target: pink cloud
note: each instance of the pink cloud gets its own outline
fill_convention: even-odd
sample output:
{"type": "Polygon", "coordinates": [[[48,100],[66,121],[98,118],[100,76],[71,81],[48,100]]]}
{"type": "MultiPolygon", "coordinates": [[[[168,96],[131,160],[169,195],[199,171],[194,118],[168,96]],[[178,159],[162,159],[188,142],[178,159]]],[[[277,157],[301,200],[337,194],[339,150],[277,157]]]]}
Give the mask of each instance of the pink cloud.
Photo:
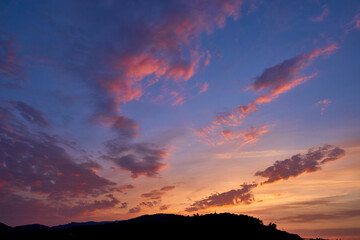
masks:
{"type": "Polygon", "coordinates": [[[238,130],[239,129],[231,130],[222,128],[218,125],[210,125],[199,130],[194,133],[199,137],[199,141],[207,145],[215,146],[216,145],[221,145],[225,143],[235,143],[239,146],[243,146],[249,144],[254,143],[258,141],[260,136],[268,132],[270,126],[266,125],[261,126],[257,127],[252,126],[244,131],[238,130]]]}
{"type": "Polygon", "coordinates": [[[346,24],[346,32],[348,32],[354,29],[360,29],[360,13],[358,13],[358,14],[354,16],[354,17],[351,21],[346,24]]]}
{"type": "Polygon", "coordinates": [[[260,136],[268,132],[269,126],[265,125],[264,126],[256,127],[251,126],[244,134],[243,137],[244,144],[254,143],[258,141],[260,136]]]}
{"type": "Polygon", "coordinates": [[[24,71],[23,70],[20,66],[22,62],[22,59],[20,59],[17,52],[16,43],[12,37],[0,32],[0,73],[5,74],[6,77],[9,77],[13,79],[20,79],[18,78],[24,75],[24,71]]]}
{"type": "MultiPolygon", "coordinates": [[[[225,135],[223,127],[233,128],[232,133],[240,131],[236,128],[245,120],[246,116],[258,110],[258,106],[271,102],[282,94],[287,92],[297,86],[315,77],[317,74],[316,72],[307,76],[301,76],[301,72],[305,67],[309,65],[312,60],[320,56],[327,56],[331,54],[338,48],[337,45],[330,45],[323,48],[318,48],[308,53],[304,53],[284,61],[279,64],[270,67],[264,70],[261,75],[253,79],[253,83],[247,86],[245,90],[251,90],[256,93],[261,92],[252,102],[247,105],[240,105],[236,108],[231,110],[216,113],[215,118],[210,125],[202,128],[198,131],[196,131],[196,135],[201,139],[200,141],[210,145],[227,142],[240,138],[241,134],[225,135]]],[[[258,137],[250,132],[243,140],[243,144],[249,143],[257,141],[258,137]]],[[[262,130],[258,129],[252,129],[257,131],[259,136],[269,131],[265,127],[262,130]]]]}
{"type": "Polygon", "coordinates": [[[181,105],[184,103],[184,98],[181,96],[177,97],[176,99],[172,104],[172,106],[181,105]]]}
{"type": "Polygon", "coordinates": [[[199,92],[199,93],[203,93],[207,91],[208,89],[209,84],[208,83],[204,83],[201,87],[200,91],[199,92]]]}
{"type": "Polygon", "coordinates": [[[323,99],[325,100],[318,101],[315,105],[315,106],[319,106],[321,108],[320,110],[321,114],[323,114],[325,110],[328,106],[328,105],[332,103],[332,101],[328,99],[323,99]]]}
{"type": "Polygon", "coordinates": [[[278,95],[285,92],[298,85],[306,81],[311,76],[303,77],[299,76],[301,70],[303,70],[309,64],[311,60],[321,55],[330,54],[339,47],[336,45],[331,45],[324,48],[316,49],[309,53],[305,53],[297,56],[293,58],[286,60],[279,64],[271,67],[264,70],[262,74],[254,79],[254,83],[249,85],[246,89],[248,90],[251,89],[254,91],[267,90],[273,95],[278,95]]]}
{"type": "Polygon", "coordinates": [[[330,14],[330,10],[328,6],[326,5],[325,5],[322,7],[323,9],[322,13],[318,16],[313,18],[310,18],[310,21],[315,22],[320,22],[324,21],[325,18],[330,14]]]}
{"type": "Polygon", "coordinates": [[[210,59],[210,55],[208,51],[201,51],[198,43],[200,34],[205,31],[209,34],[216,28],[224,26],[227,17],[237,18],[239,9],[242,2],[238,0],[230,1],[196,1],[189,4],[187,2],[177,3],[164,14],[161,19],[156,25],[142,25],[142,33],[147,35],[145,39],[141,36],[133,35],[135,39],[141,38],[136,50],[130,49],[116,57],[112,56],[112,60],[118,58],[113,71],[119,71],[119,75],[109,78],[100,76],[98,80],[100,84],[110,95],[114,105],[120,105],[130,101],[139,99],[143,94],[142,82],[147,78],[151,76],[156,79],[173,79],[177,81],[187,81],[193,76],[201,64],[205,67],[209,64],[210,59]],[[184,54],[190,55],[185,59],[184,54]]]}

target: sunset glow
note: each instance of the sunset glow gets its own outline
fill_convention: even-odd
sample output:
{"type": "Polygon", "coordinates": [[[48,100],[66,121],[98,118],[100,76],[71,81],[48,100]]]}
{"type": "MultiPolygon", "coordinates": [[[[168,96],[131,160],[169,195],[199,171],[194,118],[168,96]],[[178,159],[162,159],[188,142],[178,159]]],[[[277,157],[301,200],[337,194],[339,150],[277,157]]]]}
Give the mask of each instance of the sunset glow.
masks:
{"type": "Polygon", "coordinates": [[[134,1],[15,1],[0,2],[0,222],[12,226],[37,223],[51,226],[73,222],[123,220],[146,214],[171,213],[187,215],[223,212],[246,214],[277,224],[278,228],[305,237],[360,239],[360,1],[316,1],[204,0],[134,1]]]}

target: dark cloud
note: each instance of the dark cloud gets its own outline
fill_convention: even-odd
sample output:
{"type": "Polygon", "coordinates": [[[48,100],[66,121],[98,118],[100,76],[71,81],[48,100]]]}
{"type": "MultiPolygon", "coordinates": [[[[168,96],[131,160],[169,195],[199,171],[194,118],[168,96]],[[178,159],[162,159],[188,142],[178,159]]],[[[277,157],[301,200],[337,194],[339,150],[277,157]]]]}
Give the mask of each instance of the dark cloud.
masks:
{"type": "MultiPolygon", "coordinates": [[[[240,189],[234,189],[226,192],[213,194],[201,200],[196,201],[189,207],[185,209],[185,211],[192,212],[216,207],[237,205],[244,204],[249,204],[254,203],[255,199],[252,193],[253,189],[267,183],[272,183],[281,180],[285,180],[291,177],[295,177],[303,173],[309,172],[308,173],[317,171],[321,169],[321,165],[330,161],[334,161],[344,156],[346,151],[338,147],[327,144],[317,148],[310,148],[306,154],[297,154],[288,159],[281,161],[276,161],[273,166],[269,167],[265,170],[256,172],[254,176],[259,176],[268,178],[268,180],[260,184],[255,183],[249,184],[244,183],[240,189]]],[[[295,203],[295,205],[289,204],[285,206],[281,206],[281,208],[292,208],[301,205],[314,205],[321,204],[331,201],[328,199],[319,199],[315,201],[303,202],[295,203]]],[[[149,196],[157,196],[156,192],[150,193],[149,196]]]]}
{"type": "Polygon", "coordinates": [[[171,205],[159,205],[162,204],[162,197],[168,192],[174,189],[176,187],[172,185],[168,185],[170,186],[165,186],[160,189],[155,189],[149,192],[141,194],[141,197],[147,199],[145,200],[140,203],[135,207],[129,210],[129,213],[137,213],[143,210],[143,208],[150,208],[159,207],[160,212],[161,211],[166,210],[171,205]]]}
{"type": "MultiPolygon", "coordinates": [[[[70,218],[80,216],[85,213],[91,212],[96,210],[112,208],[121,202],[111,195],[112,194],[107,195],[105,199],[89,201],[81,201],[74,204],[74,203],[50,201],[41,200],[36,198],[32,198],[24,197],[20,195],[11,193],[2,193],[0,199],[0,208],[1,210],[0,221],[9,225],[21,225],[37,223],[56,225],[57,224],[66,222],[70,218]]],[[[122,206],[127,203],[121,203],[122,206]]]]}
{"type": "Polygon", "coordinates": [[[184,210],[190,212],[202,210],[214,207],[229,206],[245,204],[250,204],[255,201],[254,197],[251,191],[258,185],[256,184],[249,184],[243,183],[239,189],[234,189],[226,192],[220,193],[216,193],[209,196],[202,200],[196,201],[189,207],[184,210]]]}
{"type": "Polygon", "coordinates": [[[46,120],[41,112],[27,104],[21,101],[15,101],[11,103],[15,106],[13,107],[18,110],[23,118],[30,123],[35,124],[41,127],[49,127],[50,125],[46,120]]]}
{"type": "Polygon", "coordinates": [[[40,134],[35,134],[28,132],[22,134],[22,135],[11,132],[1,128],[0,133],[0,160],[1,158],[0,172],[1,180],[11,186],[23,190],[29,189],[32,192],[36,193],[49,194],[49,196],[59,196],[70,195],[74,196],[81,195],[97,195],[105,193],[116,186],[115,183],[99,176],[90,168],[97,164],[91,163],[76,163],[75,160],[58,141],[54,142],[54,138],[44,133],[40,134]]]}
{"type": "Polygon", "coordinates": [[[40,132],[25,124],[36,121],[41,126],[45,124],[42,113],[26,104],[12,103],[5,108],[0,108],[0,198],[0,208],[3,219],[12,223],[32,223],[36,220],[54,222],[69,216],[76,216],[99,209],[111,208],[120,203],[111,193],[124,191],[133,188],[132,184],[119,186],[115,183],[98,175],[97,170],[101,169],[101,165],[91,159],[82,150],[76,150],[77,144],[57,136],[42,131],[40,132]],[[16,110],[30,115],[22,119],[12,112],[16,110]],[[96,199],[89,201],[89,197],[96,199]],[[28,117],[32,119],[30,122],[28,117]]]}
{"type": "Polygon", "coordinates": [[[173,190],[176,187],[174,186],[165,186],[160,189],[161,190],[156,189],[146,193],[141,194],[141,197],[151,199],[161,199],[162,196],[166,194],[166,192],[173,190]]]}
{"type": "Polygon", "coordinates": [[[344,156],[346,151],[338,147],[330,145],[325,145],[318,148],[310,148],[306,154],[297,154],[288,159],[280,161],[276,161],[273,166],[269,167],[263,171],[259,171],[255,173],[255,176],[259,176],[267,178],[267,179],[263,184],[275,182],[281,180],[285,180],[291,177],[295,177],[304,173],[308,173],[318,171],[321,169],[321,165],[326,163],[330,161],[334,161],[344,156]]]}
{"type": "Polygon", "coordinates": [[[159,171],[167,167],[162,161],[167,155],[166,149],[162,148],[155,144],[147,143],[125,143],[117,139],[106,142],[106,146],[109,154],[103,156],[104,159],[110,160],[116,164],[120,168],[131,172],[133,178],[137,178],[142,175],[150,177],[157,176],[159,171]]]}
{"type": "Polygon", "coordinates": [[[94,121],[99,124],[103,126],[108,127],[116,133],[120,139],[131,139],[137,137],[138,134],[137,131],[139,127],[137,122],[134,120],[125,116],[121,115],[102,115],[100,114],[94,118],[94,121]]]}
{"type": "Polygon", "coordinates": [[[135,206],[137,207],[134,207],[130,209],[129,208],[129,213],[137,213],[141,212],[141,207],[139,206],[135,206]]]}

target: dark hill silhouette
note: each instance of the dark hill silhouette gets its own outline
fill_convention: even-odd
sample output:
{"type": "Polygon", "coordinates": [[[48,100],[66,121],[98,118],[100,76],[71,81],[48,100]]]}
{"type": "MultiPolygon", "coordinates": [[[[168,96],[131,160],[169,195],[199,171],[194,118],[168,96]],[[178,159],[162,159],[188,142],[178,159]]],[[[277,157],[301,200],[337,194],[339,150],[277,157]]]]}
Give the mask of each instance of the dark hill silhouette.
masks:
{"type": "Polygon", "coordinates": [[[146,215],[124,221],[104,222],[73,223],[54,227],[48,227],[41,225],[29,225],[12,228],[0,223],[0,239],[34,239],[41,240],[50,239],[54,240],[61,239],[118,239],[131,238],[138,239],[144,237],[148,239],[170,239],[174,238],[195,239],[217,238],[220,239],[258,239],[264,240],[268,239],[285,240],[302,240],[300,236],[276,229],[276,224],[264,225],[260,219],[244,215],[239,215],[227,213],[219,214],[195,215],[190,217],[186,216],[170,214],[164,214],[146,215]]]}

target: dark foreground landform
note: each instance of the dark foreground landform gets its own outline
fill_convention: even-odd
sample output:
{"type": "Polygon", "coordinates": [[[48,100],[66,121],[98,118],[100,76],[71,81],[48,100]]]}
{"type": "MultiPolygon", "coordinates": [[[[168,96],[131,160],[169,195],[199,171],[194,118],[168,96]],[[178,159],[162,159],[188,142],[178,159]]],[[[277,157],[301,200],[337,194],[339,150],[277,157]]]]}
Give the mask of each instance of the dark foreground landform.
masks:
{"type": "Polygon", "coordinates": [[[302,240],[300,236],[276,229],[276,225],[272,223],[268,225],[264,225],[260,219],[244,215],[239,215],[227,213],[214,214],[187,216],[168,214],[163,214],[147,215],[127,220],[111,222],[97,222],[73,223],[52,227],[36,224],[14,227],[10,227],[0,223],[0,239],[6,240],[19,239],[32,239],[41,240],[49,239],[53,240],[62,239],[84,239],[88,240],[95,239],[99,239],[103,240],[110,239],[138,239],[142,238],[149,239],[211,239],[225,239],[264,240],[268,239],[285,240],[302,240]]]}

